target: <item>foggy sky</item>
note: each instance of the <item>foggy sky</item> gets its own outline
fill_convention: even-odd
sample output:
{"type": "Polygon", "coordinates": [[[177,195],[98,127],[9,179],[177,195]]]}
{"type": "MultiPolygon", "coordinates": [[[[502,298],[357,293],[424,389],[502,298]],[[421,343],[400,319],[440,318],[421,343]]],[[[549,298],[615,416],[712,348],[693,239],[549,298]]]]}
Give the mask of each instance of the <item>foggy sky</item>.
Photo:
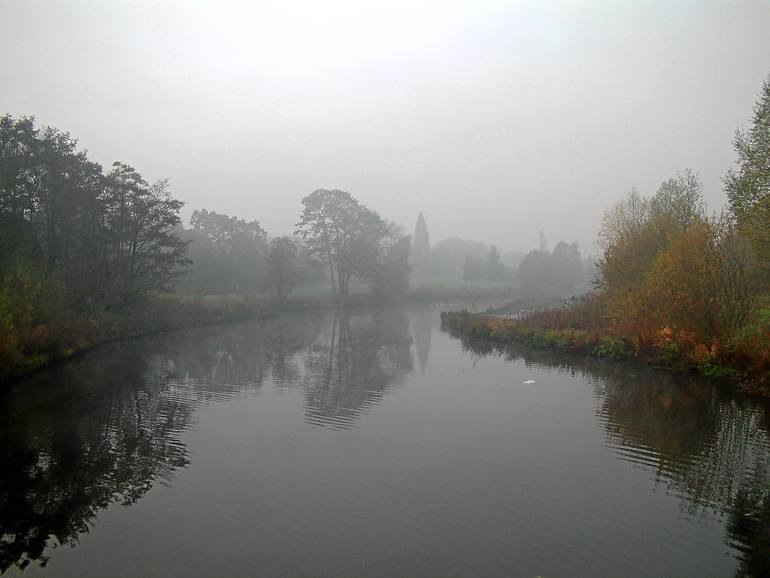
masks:
{"type": "Polygon", "coordinates": [[[424,212],[433,241],[452,235],[496,243],[507,250],[536,248],[539,229],[544,229],[551,245],[560,239],[575,240],[590,254],[603,210],[634,186],[649,195],[662,180],[689,166],[700,172],[710,210],[724,205],[721,179],[734,159],[731,142],[736,127],[746,127],[762,83],[770,73],[770,1],[631,1],[530,3],[391,0],[379,2],[323,0],[260,2],[0,0],[0,114],[35,115],[39,123],[70,131],[95,160],[107,166],[116,159],[134,165],[149,181],[168,176],[174,194],[185,202],[184,219],[197,207],[259,220],[271,235],[292,232],[302,197],[317,188],[343,188],[411,232],[419,210],[424,212]]]}

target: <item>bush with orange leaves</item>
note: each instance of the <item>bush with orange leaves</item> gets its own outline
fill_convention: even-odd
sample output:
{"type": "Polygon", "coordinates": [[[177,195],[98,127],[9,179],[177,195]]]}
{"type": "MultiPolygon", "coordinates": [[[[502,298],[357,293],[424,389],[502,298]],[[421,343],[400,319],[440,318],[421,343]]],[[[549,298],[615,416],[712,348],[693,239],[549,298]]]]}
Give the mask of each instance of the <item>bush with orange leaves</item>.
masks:
{"type": "Polygon", "coordinates": [[[687,172],[663,183],[654,197],[646,200],[634,192],[606,214],[603,232],[604,252],[599,264],[602,276],[597,291],[572,302],[565,308],[534,313],[519,321],[486,318],[465,313],[445,316],[445,323],[451,330],[495,342],[522,341],[538,347],[548,347],[615,358],[634,358],[659,364],[691,369],[714,377],[737,376],[770,380],[770,307],[762,310],[757,307],[759,294],[762,288],[761,265],[730,214],[706,218],[700,196],[700,186],[694,173],[687,172]]]}
{"type": "Polygon", "coordinates": [[[762,286],[757,259],[731,215],[725,214],[709,218],[704,215],[699,183],[693,173],[686,173],[664,183],[654,197],[646,200],[634,192],[606,214],[601,237],[604,243],[604,254],[600,261],[601,279],[598,299],[604,303],[605,314],[603,332],[631,340],[636,344],[637,356],[669,364],[696,367],[704,373],[717,374],[716,366],[728,366],[736,370],[753,372],[762,367],[769,348],[764,333],[745,329],[756,323],[757,297],[762,286]]]}
{"type": "Polygon", "coordinates": [[[731,365],[744,368],[756,375],[770,375],[770,309],[762,309],[757,314],[755,320],[738,331],[732,345],[731,358],[731,365]]]}
{"type": "Polygon", "coordinates": [[[689,358],[697,345],[708,349],[727,334],[728,329],[723,314],[719,292],[715,290],[720,280],[720,264],[717,247],[718,239],[708,221],[701,221],[692,226],[658,255],[645,281],[645,292],[649,306],[648,319],[657,327],[667,329],[671,339],[679,344],[681,354],[689,358]]]}

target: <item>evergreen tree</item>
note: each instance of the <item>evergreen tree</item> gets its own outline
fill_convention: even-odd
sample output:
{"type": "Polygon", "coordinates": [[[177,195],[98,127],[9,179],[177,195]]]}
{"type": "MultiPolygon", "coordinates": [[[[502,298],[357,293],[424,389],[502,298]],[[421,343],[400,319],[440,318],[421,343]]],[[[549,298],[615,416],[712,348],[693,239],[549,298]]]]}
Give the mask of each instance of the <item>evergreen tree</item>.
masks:
{"type": "Polygon", "coordinates": [[[429,233],[422,212],[420,212],[418,216],[415,228],[413,240],[413,255],[414,269],[416,272],[423,273],[427,272],[430,266],[430,250],[431,250],[429,233]]]}

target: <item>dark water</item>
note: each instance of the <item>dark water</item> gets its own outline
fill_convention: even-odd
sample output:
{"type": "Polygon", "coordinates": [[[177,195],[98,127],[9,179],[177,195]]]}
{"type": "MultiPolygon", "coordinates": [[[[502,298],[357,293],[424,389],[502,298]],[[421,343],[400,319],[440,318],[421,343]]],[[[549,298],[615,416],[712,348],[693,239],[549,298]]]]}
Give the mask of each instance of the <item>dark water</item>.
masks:
{"type": "Polygon", "coordinates": [[[719,387],[648,369],[531,351],[488,352],[482,344],[463,343],[440,331],[437,309],[421,308],[349,314],[289,315],[273,321],[202,329],[102,347],[84,358],[41,375],[0,396],[0,570],[30,576],[546,576],[761,576],[770,573],[770,490],[768,476],[770,411],[765,403],[733,395],[719,387]]]}

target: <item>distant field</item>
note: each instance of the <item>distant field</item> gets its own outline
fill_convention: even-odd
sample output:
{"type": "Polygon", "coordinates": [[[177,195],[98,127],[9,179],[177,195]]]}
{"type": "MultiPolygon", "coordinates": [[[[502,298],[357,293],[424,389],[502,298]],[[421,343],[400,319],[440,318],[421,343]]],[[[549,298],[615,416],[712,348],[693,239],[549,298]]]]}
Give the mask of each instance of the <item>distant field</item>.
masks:
{"type": "Polygon", "coordinates": [[[485,280],[472,281],[460,279],[451,276],[431,275],[414,275],[410,281],[412,289],[434,288],[444,288],[452,290],[463,289],[470,289],[474,288],[487,290],[492,289],[513,288],[511,284],[502,282],[496,282],[485,280]]]}
{"type": "MultiPolygon", "coordinates": [[[[410,283],[410,299],[426,300],[432,299],[481,296],[490,296],[513,297],[516,293],[516,288],[506,283],[485,281],[467,281],[448,276],[428,275],[414,276],[410,283]]],[[[332,297],[331,285],[327,278],[297,285],[289,294],[289,299],[321,298],[332,297]]],[[[371,294],[369,286],[359,280],[353,279],[350,285],[350,296],[362,296],[371,294]]],[[[194,295],[207,300],[218,300],[241,299],[243,295],[236,294],[232,295],[194,295]]],[[[268,300],[267,296],[263,294],[256,294],[258,299],[268,300]]]]}

